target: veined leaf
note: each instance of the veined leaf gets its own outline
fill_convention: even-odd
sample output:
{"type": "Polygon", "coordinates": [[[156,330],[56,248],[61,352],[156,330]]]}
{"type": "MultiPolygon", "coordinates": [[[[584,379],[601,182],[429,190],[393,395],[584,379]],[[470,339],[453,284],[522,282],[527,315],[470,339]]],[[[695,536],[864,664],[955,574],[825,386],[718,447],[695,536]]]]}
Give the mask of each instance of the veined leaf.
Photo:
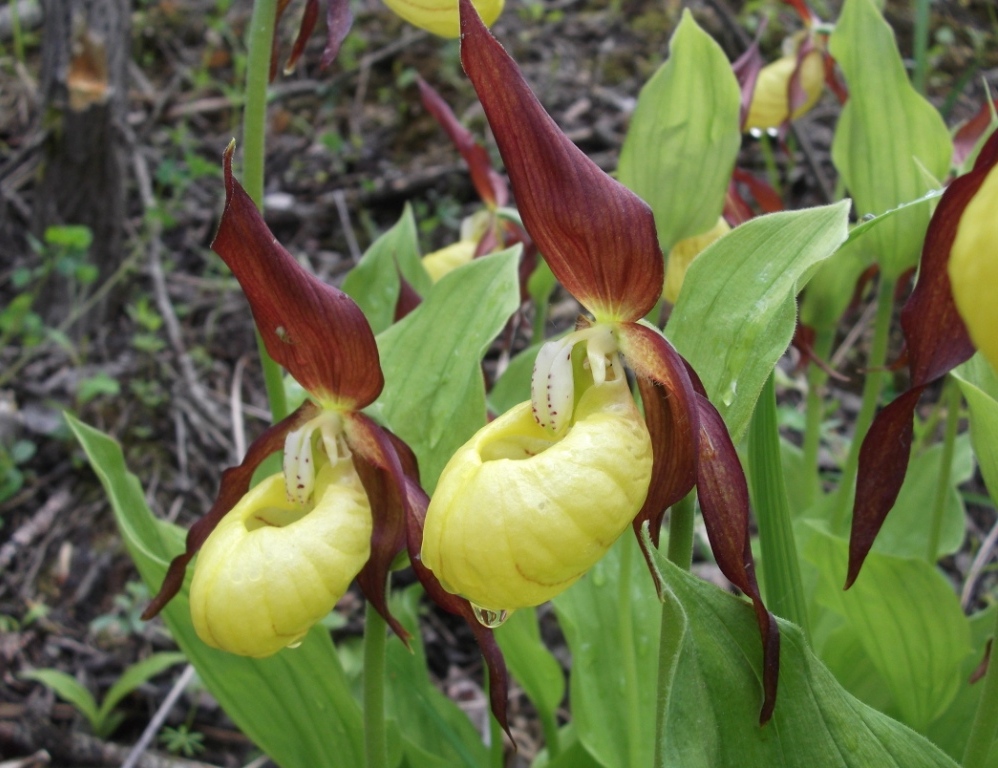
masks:
{"type": "Polygon", "coordinates": [[[887,685],[902,719],[911,727],[921,731],[950,704],[957,693],[960,669],[971,650],[969,628],[958,599],[945,577],[923,559],[895,557],[874,551],[867,558],[862,575],[848,591],[842,591],[840,577],[848,554],[847,541],[824,532],[813,522],[812,531],[803,547],[805,559],[816,567],[821,576],[815,599],[843,617],[854,630],[874,666],[887,685]]]}
{"type": "Polygon", "coordinates": [[[425,295],[431,286],[430,278],[421,264],[416,223],[410,206],[406,204],[403,214],[396,224],[372,243],[361,260],[346,276],[342,288],[361,308],[375,333],[380,333],[392,324],[400,291],[400,273],[420,295],[425,295]]]}
{"type": "MultiPolygon", "coordinates": [[[[258,660],[233,655],[205,646],[192,628],[188,598],[190,572],[184,587],[161,614],[173,637],[232,720],[282,768],[313,768],[318,765],[363,765],[362,725],[360,708],[352,696],[329,635],[320,625],[313,628],[298,649],[283,651],[271,657],[258,660]]],[[[127,471],[120,446],[111,438],[66,414],[67,423],[84,449],[111,502],[122,537],[144,581],[154,593],[159,587],[171,557],[183,550],[183,530],[155,519],[148,508],[138,479],[127,471]]]]}
{"type": "Polygon", "coordinates": [[[693,577],[656,554],[667,588],[666,607],[680,612],[687,621],[670,697],[663,754],[657,756],[656,766],[694,768],[749,765],[776,768],[956,768],[956,764],[932,744],[899,723],[861,703],[843,689],[809,649],[798,627],[780,621],[782,639],[779,691],[773,719],[764,727],[757,726],[761,691],[761,646],[754,612],[746,602],[693,577]]]}
{"type": "Polygon", "coordinates": [[[70,675],[58,670],[46,668],[26,671],[20,674],[19,678],[40,682],[54,692],[61,698],[74,706],[88,721],[95,733],[99,728],[101,718],[98,712],[98,706],[92,694],[78,681],[70,675]]]}
{"type": "Polygon", "coordinates": [[[744,433],[765,380],[791,341],[796,323],[796,295],[820,262],[831,256],[847,236],[848,200],[834,205],[758,217],[738,227],[704,251],[691,265],[667,328],[667,336],[698,373],[712,402],[719,409],[736,443],[744,433]]]}
{"type": "MultiPolygon", "coordinates": [[[[850,92],[837,126],[832,151],[833,162],[841,174],[860,214],[879,214],[920,197],[933,187],[924,172],[937,179],[946,177],[952,153],[952,140],[939,112],[910,85],[892,30],[870,0],[846,0],[830,42],[830,50],[843,72],[850,92]]],[[[886,276],[895,278],[917,262],[930,216],[929,208],[913,205],[878,226],[870,233],[876,260],[886,276]]]]}
{"type": "Polygon", "coordinates": [[[377,337],[385,382],[384,390],[373,409],[392,430],[408,443],[418,457],[423,486],[431,493],[442,469],[453,453],[485,423],[485,393],[480,365],[483,355],[520,303],[517,264],[521,248],[517,246],[502,252],[479,258],[449,273],[434,286],[417,309],[377,337]]]}
{"type": "Polygon", "coordinates": [[[710,230],[720,217],[741,139],[739,120],[740,90],[730,63],[720,46],[698,26],[687,9],[670,42],[670,57],[642,88],[621,153],[618,174],[620,181],[645,200],[653,209],[660,245],[666,254],[678,241],[710,230]]]}
{"type": "MultiPolygon", "coordinates": [[[[557,615],[572,654],[569,694],[576,734],[588,753],[606,768],[626,768],[651,765],[654,749],[654,716],[657,699],[657,655],[660,621],[659,604],[653,583],[634,537],[626,533],[585,577],[553,600],[557,615]]],[[[750,722],[757,723],[757,713],[750,722]]]]}

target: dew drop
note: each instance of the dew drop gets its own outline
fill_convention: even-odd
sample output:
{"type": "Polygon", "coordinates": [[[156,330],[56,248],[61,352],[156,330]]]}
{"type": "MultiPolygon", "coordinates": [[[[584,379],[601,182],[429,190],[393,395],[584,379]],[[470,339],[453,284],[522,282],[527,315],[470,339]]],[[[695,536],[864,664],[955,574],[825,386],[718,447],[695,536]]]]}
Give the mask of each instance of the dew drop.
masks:
{"type": "Polygon", "coordinates": [[[299,648],[302,644],[304,635],[301,635],[289,643],[285,646],[290,649],[295,649],[299,648]]]}
{"type": "Polygon", "coordinates": [[[472,607],[475,618],[479,623],[488,628],[494,629],[502,625],[508,618],[512,612],[504,609],[494,610],[483,608],[472,603],[472,607]]]}
{"type": "Polygon", "coordinates": [[[876,215],[872,213],[867,213],[862,216],[862,220],[865,221],[871,221],[875,219],[876,215]]]}

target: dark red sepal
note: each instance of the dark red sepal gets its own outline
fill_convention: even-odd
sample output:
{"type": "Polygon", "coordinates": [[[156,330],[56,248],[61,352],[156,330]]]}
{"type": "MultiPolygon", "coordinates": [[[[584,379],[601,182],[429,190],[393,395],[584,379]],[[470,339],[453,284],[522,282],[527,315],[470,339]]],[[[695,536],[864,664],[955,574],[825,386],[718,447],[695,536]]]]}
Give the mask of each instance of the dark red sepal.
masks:
{"type": "Polygon", "coordinates": [[[992,109],[998,111],[998,99],[994,99],[993,102],[985,102],[973,117],[961,126],[954,136],[954,151],[953,162],[955,166],[960,166],[971,153],[985,132],[991,126],[992,109]]]}
{"type": "MultiPolygon", "coordinates": [[[[657,331],[640,324],[623,324],[620,329],[621,350],[630,366],[636,373],[653,450],[652,479],[645,502],[633,523],[635,533],[644,550],[644,538],[641,534],[642,525],[649,520],[649,533],[652,543],[658,548],[662,521],[666,510],[688,494],[696,482],[698,446],[700,427],[695,391],[683,360],[669,342],[657,331]]],[[[651,563],[650,553],[644,552],[646,559],[651,563]]]]}
{"type": "Polygon", "coordinates": [[[912,439],[912,420],[919,396],[926,387],[972,356],[974,347],[955,305],[948,273],[948,261],[963,212],[998,161],[998,134],[997,130],[983,147],[972,171],[953,181],[942,196],[929,224],[921,258],[918,280],[900,315],[911,376],[910,389],[876,415],[860,449],[850,541],[850,552],[846,588],[854,583],[881,527],[898,496],[906,474],[912,439]]]}
{"type": "Polygon", "coordinates": [[[473,184],[480,198],[489,208],[505,206],[508,201],[508,188],[504,180],[493,168],[487,151],[459,121],[449,106],[439,93],[420,77],[417,81],[423,105],[444,129],[468,167],[473,184]]]}
{"type": "Polygon", "coordinates": [[[776,700],[778,682],[780,637],[777,622],[765,606],[757,583],[749,533],[749,495],[746,479],[735,449],[722,418],[706,397],[697,394],[700,430],[697,482],[698,497],[711,548],[722,574],[751,599],[761,634],[763,649],[763,681],[764,700],[760,714],[760,724],[764,724],[771,718],[776,700]]]}
{"type": "Polygon", "coordinates": [[[761,21],[754,40],[747,50],[733,62],[732,68],[740,89],[740,128],[744,130],[759,73],[766,64],[760,50],[761,39],[768,25],[768,19],[763,17],[761,21]]]}
{"type": "Polygon", "coordinates": [[[356,578],[366,598],[384,618],[395,633],[407,644],[409,634],[391,613],[388,605],[387,588],[391,564],[406,545],[407,498],[405,488],[405,471],[388,432],[364,414],[354,413],[346,416],[344,422],[346,439],[354,455],[353,461],[370,503],[373,523],[370,558],[356,578]]]}
{"type": "Polygon", "coordinates": [[[503,655],[492,630],[478,622],[468,601],[443,589],[436,577],[421,561],[421,552],[426,511],[429,501],[425,493],[414,481],[407,479],[406,484],[408,499],[407,546],[411,564],[415,574],[430,598],[444,610],[464,618],[475,637],[488,668],[490,703],[492,714],[512,741],[512,736],[508,723],[507,711],[508,691],[508,672],[503,655]]]}
{"type": "Polygon", "coordinates": [[[393,317],[393,322],[398,322],[419,306],[422,302],[422,298],[412,285],[408,282],[399,269],[398,274],[400,287],[393,317]]]}
{"type": "Polygon", "coordinates": [[[349,0],[328,0],[327,13],[327,43],[319,65],[324,69],[329,67],[337,57],[343,42],[352,27],[353,17],[349,0]]]}
{"type": "Polygon", "coordinates": [[[224,154],[226,203],[219,229],[212,246],[236,276],[250,304],[257,327],[272,358],[284,367],[313,396],[359,410],[375,400],[383,387],[383,379],[374,335],[362,312],[346,294],[312,276],[276,241],[253,202],[232,174],[231,164],[233,148],[231,144],[224,154]]]}
{"type": "Polygon", "coordinates": [[[307,44],[315,28],[319,14],[319,7],[318,0],[306,0],[305,8],[297,35],[290,54],[284,68],[285,74],[293,71],[307,44]]]}
{"type": "Polygon", "coordinates": [[[285,11],[290,3],[290,0],[278,0],[275,8],[274,33],[271,42],[271,53],[269,65],[269,82],[275,81],[279,66],[279,36],[277,31],[281,20],[285,11]]]}
{"type": "Polygon", "coordinates": [[[495,136],[526,229],[558,279],[599,320],[635,321],[648,313],[660,298],[665,266],[650,208],[628,189],[609,177],[565,136],[532,93],[517,66],[483,24],[470,0],[460,0],[462,64],[477,92],[495,136]]]}
{"type": "Polygon", "coordinates": [[[228,468],[222,473],[219,490],[215,502],[207,513],[193,524],[187,533],[185,552],[172,559],[160,590],[144,611],[141,618],[148,621],[158,614],[183,586],[186,567],[222,519],[240,500],[248,492],[253,474],[262,461],[272,454],[282,450],[286,435],[301,426],[318,413],[318,406],[311,401],[306,401],[289,416],[266,430],[251,444],[243,461],[237,466],[228,468]]]}

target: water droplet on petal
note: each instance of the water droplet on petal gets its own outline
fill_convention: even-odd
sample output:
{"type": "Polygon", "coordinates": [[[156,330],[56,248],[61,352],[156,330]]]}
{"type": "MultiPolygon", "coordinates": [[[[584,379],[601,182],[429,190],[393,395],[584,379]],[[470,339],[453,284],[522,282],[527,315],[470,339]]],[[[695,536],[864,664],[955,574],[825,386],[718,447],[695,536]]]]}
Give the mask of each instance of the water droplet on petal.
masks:
{"type": "Polygon", "coordinates": [[[472,608],[476,619],[479,623],[488,628],[494,629],[502,625],[508,618],[512,612],[504,609],[496,610],[486,609],[471,603],[472,608]]]}
{"type": "Polygon", "coordinates": [[[297,649],[302,645],[303,641],[304,635],[300,635],[295,639],[288,643],[286,647],[290,649],[297,649]]]}
{"type": "Polygon", "coordinates": [[[862,216],[862,220],[865,221],[871,221],[875,219],[876,215],[872,213],[867,213],[862,216]]]}

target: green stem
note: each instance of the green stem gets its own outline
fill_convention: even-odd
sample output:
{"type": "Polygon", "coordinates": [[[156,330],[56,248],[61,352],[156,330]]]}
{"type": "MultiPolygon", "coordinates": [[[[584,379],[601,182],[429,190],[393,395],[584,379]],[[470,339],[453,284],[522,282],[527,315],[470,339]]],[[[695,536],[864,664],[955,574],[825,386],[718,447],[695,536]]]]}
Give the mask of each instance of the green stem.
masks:
{"type": "Polygon", "coordinates": [[[637,663],[632,615],[631,577],[632,573],[632,559],[636,545],[630,540],[623,543],[620,561],[620,571],[618,583],[618,621],[620,657],[625,679],[625,689],[629,710],[627,739],[629,755],[628,765],[639,766],[642,715],[636,695],[639,688],[637,663]]]}
{"type": "MultiPolygon", "coordinates": [[[[683,611],[667,590],[662,605],[660,631],[655,736],[655,766],[662,766],[668,730],[667,721],[674,677],[686,630],[686,619],[683,611]]],[[[688,495],[672,506],[670,511],[668,559],[679,568],[687,571],[691,568],[694,534],[695,502],[696,498],[695,491],[691,491],[688,495]]]]}
{"type": "MultiPolygon", "coordinates": [[[[803,456],[806,481],[805,509],[812,506],[821,493],[821,480],[819,466],[819,455],[824,408],[824,402],[821,396],[821,389],[827,381],[828,374],[818,365],[811,361],[807,374],[808,386],[806,404],[805,429],[803,439],[803,456]]],[[[812,351],[814,357],[824,362],[828,361],[835,334],[834,329],[819,329],[816,334],[814,345],[812,351]]]]}
{"type": "MultiPolygon", "coordinates": [[[[263,208],[267,99],[271,55],[276,13],[277,0],[255,0],[250,25],[248,51],[246,93],[243,120],[243,187],[262,213],[263,208]]],[[[280,368],[267,352],[261,337],[257,331],[257,347],[264,375],[264,381],[271,410],[272,420],[276,422],[284,418],[288,412],[282,376],[280,368]]]]}
{"type": "Polygon", "coordinates": [[[692,561],[694,535],[696,490],[694,490],[671,507],[669,521],[669,535],[667,556],[670,561],[683,570],[690,571],[692,561]]]}
{"type": "Polygon", "coordinates": [[[914,70],[913,85],[918,92],[924,95],[926,91],[926,83],[928,67],[928,47],[930,12],[930,0],[915,0],[914,56],[914,70]]]}
{"type": "Polygon", "coordinates": [[[782,195],[779,171],[776,161],[771,140],[768,133],[763,132],[759,138],[760,146],[766,168],[768,181],[778,195],[782,195]]]}
{"type": "Polygon", "coordinates": [[[752,499],[757,518],[765,575],[766,604],[771,610],[801,627],[809,640],[807,605],[804,597],[780,450],[774,377],[772,372],[767,379],[754,411],[749,430],[749,462],[752,499]]]}
{"type": "Polygon", "coordinates": [[[367,605],[364,638],[363,675],[363,706],[365,754],[365,768],[388,768],[388,762],[385,715],[385,652],[387,640],[387,626],[385,620],[369,601],[367,605]]]}
{"type": "Polygon", "coordinates": [[[960,412],[961,398],[959,387],[952,378],[948,376],[942,397],[946,407],[946,424],[944,434],[942,456],[940,462],[939,474],[936,486],[927,555],[928,562],[934,565],[937,561],[943,516],[950,490],[953,459],[960,412]]]}
{"type": "Polygon", "coordinates": [[[845,523],[847,513],[852,501],[860,448],[875,414],[882,387],[889,340],[890,324],[893,312],[893,296],[897,279],[881,276],[877,297],[877,308],[874,324],[874,336],[867,362],[867,371],[860,410],[856,422],[854,434],[838,490],[833,518],[834,530],[840,531],[845,523]]]}
{"type": "MultiPolygon", "coordinates": [[[[986,764],[998,727],[998,664],[993,663],[995,658],[992,654],[983,684],[983,689],[964,753],[962,764],[963,768],[983,768],[986,764]]],[[[998,612],[996,612],[995,625],[992,632],[992,642],[998,635],[998,612]]]]}

